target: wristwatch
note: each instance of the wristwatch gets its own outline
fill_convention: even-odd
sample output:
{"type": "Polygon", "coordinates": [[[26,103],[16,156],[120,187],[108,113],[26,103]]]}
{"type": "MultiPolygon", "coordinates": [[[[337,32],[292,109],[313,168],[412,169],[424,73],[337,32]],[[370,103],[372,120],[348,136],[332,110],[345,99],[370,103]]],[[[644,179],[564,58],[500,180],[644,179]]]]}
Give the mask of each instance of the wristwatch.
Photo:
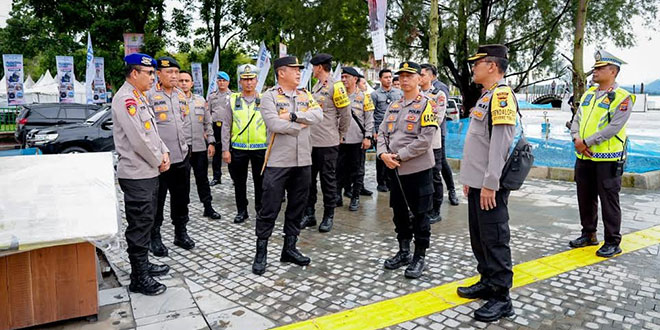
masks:
{"type": "Polygon", "coordinates": [[[290,121],[292,122],[296,122],[297,118],[297,115],[295,113],[291,112],[290,115],[290,121]]]}
{"type": "Polygon", "coordinates": [[[401,161],[400,155],[399,154],[395,154],[395,160],[400,161],[401,161]]]}

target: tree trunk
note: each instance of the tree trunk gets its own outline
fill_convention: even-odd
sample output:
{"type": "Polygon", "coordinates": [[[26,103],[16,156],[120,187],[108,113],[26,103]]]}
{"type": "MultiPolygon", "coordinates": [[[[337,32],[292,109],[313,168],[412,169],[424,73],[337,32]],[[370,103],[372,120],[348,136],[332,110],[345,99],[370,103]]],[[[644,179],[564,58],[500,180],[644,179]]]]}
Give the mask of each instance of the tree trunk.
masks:
{"type": "Polygon", "coordinates": [[[429,53],[429,63],[437,67],[438,65],[438,57],[437,53],[438,47],[438,25],[439,21],[438,0],[431,0],[431,5],[429,23],[429,53]]]}
{"type": "Polygon", "coordinates": [[[580,103],[580,100],[585,91],[586,79],[586,75],[584,71],[583,55],[584,47],[584,36],[586,24],[587,10],[589,0],[578,0],[577,11],[575,17],[575,30],[573,48],[573,62],[572,60],[573,74],[572,80],[573,86],[573,103],[572,111],[575,112],[580,103]]]}
{"type": "Polygon", "coordinates": [[[220,43],[220,25],[222,17],[221,18],[222,10],[222,0],[215,0],[214,3],[213,29],[213,40],[212,45],[213,49],[219,47],[220,43]]]}

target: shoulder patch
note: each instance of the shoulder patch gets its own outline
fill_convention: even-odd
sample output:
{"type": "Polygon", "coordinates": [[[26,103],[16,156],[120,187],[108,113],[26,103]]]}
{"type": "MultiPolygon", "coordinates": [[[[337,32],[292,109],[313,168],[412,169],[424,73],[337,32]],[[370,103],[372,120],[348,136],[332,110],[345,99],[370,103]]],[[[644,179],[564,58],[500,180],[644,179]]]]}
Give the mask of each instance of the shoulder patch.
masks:
{"type": "Polygon", "coordinates": [[[427,102],[424,111],[422,112],[421,121],[421,126],[423,127],[432,126],[437,128],[439,127],[436,116],[432,104],[429,102],[427,102]]]}
{"type": "Polygon", "coordinates": [[[364,111],[367,112],[372,111],[376,108],[375,107],[370,94],[365,94],[364,105],[364,111]]]}
{"type": "Polygon", "coordinates": [[[137,112],[137,104],[136,100],[132,98],[129,98],[125,100],[125,105],[129,115],[134,116],[137,112]]]}
{"type": "Polygon", "coordinates": [[[628,110],[629,109],[630,99],[631,98],[626,98],[620,105],[619,109],[624,112],[628,110]]]}
{"type": "Polygon", "coordinates": [[[513,93],[509,87],[499,87],[494,90],[492,99],[491,100],[491,113],[493,125],[515,125],[517,117],[517,106],[515,102],[513,93]]]}
{"type": "Polygon", "coordinates": [[[333,83],[334,90],[333,95],[333,102],[337,108],[342,108],[347,107],[350,103],[350,101],[344,84],[340,81],[333,83]]]}
{"type": "Polygon", "coordinates": [[[317,102],[314,98],[312,94],[310,92],[305,90],[305,92],[308,98],[308,107],[311,108],[317,107],[320,108],[319,104],[317,102]]]}

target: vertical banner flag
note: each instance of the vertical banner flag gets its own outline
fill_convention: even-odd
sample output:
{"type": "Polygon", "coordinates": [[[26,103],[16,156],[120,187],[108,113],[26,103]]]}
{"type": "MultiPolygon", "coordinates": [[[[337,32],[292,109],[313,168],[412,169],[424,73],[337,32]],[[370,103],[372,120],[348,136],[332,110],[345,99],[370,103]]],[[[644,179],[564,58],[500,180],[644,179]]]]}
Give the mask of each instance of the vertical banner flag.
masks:
{"type": "Polygon", "coordinates": [[[303,62],[304,68],[301,74],[300,84],[299,82],[298,88],[307,88],[312,75],[313,66],[310,62],[312,57],[311,52],[307,52],[304,57],[303,62]]]}
{"type": "Polygon", "coordinates": [[[71,56],[56,56],[57,76],[57,81],[59,85],[59,101],[62,103],[71,103],[75,102],[75,95],[74,86],[75,78],[74,74],[73,57],[71,56]]]}
{"type": "Polygon", "coordinates": [[[217,90],[217,74],[219,70],[219,48],[216,48],[215,54],[214,56],[213,63],[209,63],[209,69],[208,67],[209,72],[208,76],[209,84],[207,92],[207,97],[213,92],[217,90]]]}
{"type": "Polygon", "coordinates": [[[24,104],[24,82],[23,59],[23,54],[3,54],[3,64],[6,82],[7,92],[7,101],[8,105],[17,105],[24,104]]]}
{"type": "Polygon", "coordinates": [[[144,34],[138,33],[123,33],[124,40],[124,44],[125,56],[134,53],[140,52],[140,49],[144,43],[144,34]]]}
{"type": "Polygon", "coordinates": [[[368,0],[369,17],[370,25],[370,32],[372,39],[372,45],[374,53],[374,58],[377,60],[382,60],[383,56],[387,54],[387,47],[385,37],[385,28],[387,5],[387,0],[368,0]]]}
{"type": "Polygon", "coordinates": [[[341,63],[337,63],[337,65],[335,69],[335,71],[333,71],[332,76],[334,81],[341,81],[342,66],[341,63]]]}
{"type": "Polygon", "coordinates": [[[94,57],[94,66],[95,70],[94,77],[94,82],[93,86],[94,94],[93,98],[95,103],[106,103],[108,98],[107,95],[106,84],[104,76],[104,58],[100,57],[94,57]]]}
{"type": "Polygon", "coordinates": [[[287,45],[283,43],[279,43],[279,58],[287,56],[287,45]]]}
{"type": "Polygon", "coordinates": [[[94,62],[94,56],[92,44],[91,39],[91,35],[88,31],[87,53],[86,58],[86,66],[85,85],[86,99],[86,103],[89,104],[95,103],[94,96],[94,92],[93,85],[95,78],[96,68],[94,62]]]}
{"type": "Polygon", "coordinates": [[[258,82],[255,90],[259,93],[261,93],[263,88],[265,84],[265,81],[269,72],[271,64],[271,55],[267,48],[262,40],[260,47],[257,59],[257,63],[256,65],[259,71],[258,82]]]}
{"type": "Polygon", "coordinates": [[[193,93],[199,95],[203,95],[203,78],[202,67],[201,63],[196,62],[191,64],[191,70],[193,81],[193,93]]]}

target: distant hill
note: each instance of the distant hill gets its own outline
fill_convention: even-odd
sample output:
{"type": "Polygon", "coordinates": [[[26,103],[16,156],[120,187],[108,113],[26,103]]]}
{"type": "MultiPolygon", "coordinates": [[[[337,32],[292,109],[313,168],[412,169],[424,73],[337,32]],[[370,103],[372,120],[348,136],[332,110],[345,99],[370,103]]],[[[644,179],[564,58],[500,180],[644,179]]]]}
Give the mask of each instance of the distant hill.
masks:
{"type": "MultiPolygon", "coordinates": [[[[656,95],[660,95],[660,79],[659,79],[647,84],[645,84],[644,88],[644,92],[648,94],[656,95]]],[[[632,86],[621,86],[625,89],[631,92],[633,91],[633,90],[632,86]]],[[[635,85],[636,92],[640,92],[640,85],[635,85]]]]}

